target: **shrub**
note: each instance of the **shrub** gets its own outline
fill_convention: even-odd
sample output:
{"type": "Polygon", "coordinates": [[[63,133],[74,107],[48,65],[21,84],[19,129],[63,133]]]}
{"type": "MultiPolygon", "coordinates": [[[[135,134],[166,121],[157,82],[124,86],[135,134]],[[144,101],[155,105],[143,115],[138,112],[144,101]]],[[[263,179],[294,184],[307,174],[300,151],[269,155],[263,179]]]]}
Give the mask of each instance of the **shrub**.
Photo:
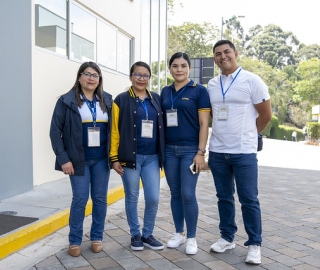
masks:
{"type": "Polygon", "coordinates": [[[308,122],[307,125],[307,130],[308,136],[310,141],[315,142],[319,140],[320,136],[320,123],[318,122],[308,122]]]}
{"type": "Polygon", "coordinates": [[[272,138],[273,136],[274,131],[275,133],[275,128],[278,127],[279,123],[278,125],[278,118],[274,116],[273,115],[271,120],[266,127],[262,132],[262,135],[268,137],[272,138]]]}
{"type": "Polygon", "coordinates": [[[262,133],[265,136],[274,139],[284,140],[284,136],[288,139],[286,140],[291,140],[292,136],[292,132],[295,131],[297,132],[297,138],[296,136],[297,141],[302,140],[304,140],[304,135],[302,131],[302,130],[296,128],[282,125],[279,125],[279,122],[277,117],[272,115],[272,119],[262,133]]]}

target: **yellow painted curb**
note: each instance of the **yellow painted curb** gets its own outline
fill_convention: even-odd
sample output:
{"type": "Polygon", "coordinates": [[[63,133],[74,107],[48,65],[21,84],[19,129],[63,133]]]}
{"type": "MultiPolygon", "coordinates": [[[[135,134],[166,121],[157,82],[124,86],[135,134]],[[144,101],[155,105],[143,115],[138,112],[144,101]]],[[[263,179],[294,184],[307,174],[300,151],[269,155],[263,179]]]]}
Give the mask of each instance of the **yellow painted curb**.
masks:
{"type": "MultiPolygon", "coordinates": [[[[27,226],[17,231],[6,236],[0,238],[0,260],[7,256],[39,240],[68,225],[69,219],[69,208],[61,212],[54,215],[36,223],[32,225],[27,226]]],[[[109,205],[123,198],[124,198],[124,191],[123,186],[119,186],[111,189],[108,192],[107,200],[109,205]]],[[[92,213],[92,202],[93,201],[89,200],[86,208],[85,215],[87,216],[92,213]]]]}
{"type": "MultiPolygon", "coordinates": [[[[13,253],[47,236],[68,225],[69,219],[69,208],[60,212],[41,221],[35,223],[8,235],[0,238],[0,260],[13,253]]],[[[107,201],[108,205],[112,204],[117,201],[125,197],[123,185],[108,190],[107,201]]],[[[87,204],[85,212],[85,216],[91,215],[92,211],[92,202],[90,199],[87,204]]],[[[160,178],[163,178],[165,175],[163,169],[160,172],[160,178]]],[[[140,180],[140,187],[142,187],[142,184],[140,180]]]]}
{"type": "Polygon", "coordinates": [[[165,175],[163,168],[160,172],[160,179],[166,176],[165,175]]]}

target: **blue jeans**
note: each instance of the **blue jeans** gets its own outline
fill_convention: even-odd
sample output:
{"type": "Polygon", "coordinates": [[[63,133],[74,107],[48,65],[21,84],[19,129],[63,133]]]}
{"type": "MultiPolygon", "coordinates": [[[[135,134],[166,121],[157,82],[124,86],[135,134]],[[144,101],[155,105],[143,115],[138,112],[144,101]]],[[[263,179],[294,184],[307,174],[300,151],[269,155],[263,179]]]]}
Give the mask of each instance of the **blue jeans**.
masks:
{"type": "Polygon", "coordinates": [[[261,245],[262,239],[261,235],[262,231],[260,204],[258,198],[258,171],[257,158],[255,153],[249,154],[229,154],[210,152],[208,164],[212,172],[216,189],[218,201],[218,207],[220,219],[219,230],[220,228],[221,237],[229,242],[234,241],[234,236],[237,230],[237,226],[235,222],[235,200],[234,202],[235,184],[241,207],[243,220],[245,229],[249,239],[245,242],[244,246],[253,245],[261,245]]]}
{"type": "Polygon", "coordinates": [[[192,174],[189,167],[193,162],[194,157],[197,154],[198,146],[182,146],[166,145],[165,154],[165,161],[164,168],[166,177],[171,193],[171,209],[175,226],[176,232],[180,233],[184,231],[184,222],[186,222],[187,232],[187,238],[193,238],[196,236],[196,230],[198,218],[198,205],[196,197],[196,187],[199,174],[192,174]]]}
{"type": "Polygon", "coordinates": [[[107,198],[106,200],[110,171],[110,170],[107,158],[104,159],[85,161],[85,174],[82,176],[70,175],[73,196],[70,210],[69,225],[70,229],[69,238],[70,245],[80,245],[82,241],[83,231],[83,223],[85,215],[85,210],[89,195],[89,190],[91,190],[91,198],[93,203],[92,214],[92,222],[90,234],[90,238],[92,241],[97,240],[101,241],[103,237],[104,226],[105,222],[107,207],[107,198]]]}
{"type": "Polygon", "coordinates": [[[142,155],[136,154],[136,170],[125,167],[123,167],[124,171],[122,178],[125,194],[125,207],[128,224],[130,228],[130,232],[132,236],[140,235],[140,225],[138,215],[138,208],[139,190],[140,176],[142,181],[144,191],[145,207],[143,225],[142,236],[146,238],[152,234],[154,228],[156,216],[158,209],[160,190],[160,172],[158,155],[142,155]]]}

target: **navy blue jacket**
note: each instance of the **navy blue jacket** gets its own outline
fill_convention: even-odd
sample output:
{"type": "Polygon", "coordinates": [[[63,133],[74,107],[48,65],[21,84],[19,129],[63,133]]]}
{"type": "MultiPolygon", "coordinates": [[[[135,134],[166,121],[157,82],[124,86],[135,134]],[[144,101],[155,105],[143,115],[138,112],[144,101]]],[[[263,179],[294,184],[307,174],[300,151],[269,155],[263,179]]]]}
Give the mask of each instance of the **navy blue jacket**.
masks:
{"type": "MultiPolygon", "coordinates": [[[[83,146],[82,131],[82,121],[76,102],[74,89],[73,89],[60,97],[57,102],[53,113],[50,130],[50,136],[52,147],[56,157],[55,169],[62,171],[61,165],[71,161],[74,167],[75,175],[84,175],[85,169],[85,154],[83,146]]],[[[103,91],[103,94],[107,109],[108,117],[108,139],[106,155],[107,160],[109,159],[111,124],[112,114],[111,116],[112,100],[112,96],[109,94],[103,91]]]]}

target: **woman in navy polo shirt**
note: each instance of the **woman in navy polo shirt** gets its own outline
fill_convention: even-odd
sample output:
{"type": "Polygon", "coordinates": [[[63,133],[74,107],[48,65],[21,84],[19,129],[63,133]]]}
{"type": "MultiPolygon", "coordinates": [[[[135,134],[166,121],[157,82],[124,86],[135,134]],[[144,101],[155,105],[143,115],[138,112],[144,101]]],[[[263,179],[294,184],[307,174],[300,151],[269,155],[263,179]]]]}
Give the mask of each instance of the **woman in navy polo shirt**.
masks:
{"type": "Polygon", "coordinates": [[[90,191],[93,204],[92,213],[92,222],[90,235],[91,241],[91,250],[94,252],[99,252],[103,250],[103,246],[102,242],[107,206],[106,200],[110,171],[109,160],[112,96],[103,90],[103,80],[100,68],[95,62],[85,62],[80,67],[77,74],[75,83],[72,89],[58,99],[53,113],[50,131],[50,136],[53,149],[56,156],[56,164],[55,169],[61,171],[70,177],[72,192],[72,202],[70,210],[69,226],[70,228],[69,239],[70,245],[68,251],[69,255],[76,257],[81,255],[80,245],[81,245],[83,234],[83,224],[85,213],[85,209],[89,196],[90,191]]]}
{"type": "Polygon", "coordinates": [[[154,250],[158,250],[163,249],[163,245],[152,236],[158,207],[160,188],[160,167],[162,167],[164,160],[164,139],[163,122],[160,97],[157,93],[149,91],[147,88],[151,74],[151,68],[144,62],[138,61],[130,68],[130,78],[132,85],[128,90],[118,95],[114,100],[113,111],[110,159],[113,164],[113,169],[122,177],[125,193],[125,206],[128,224],[130,228],[131,238],[131,249],[136,251],[141,250],[146,246],[154,250]],[[141,235],[138,214],[138,205],[140,182],[140,177],[143,184],[145,203],[145,208],[143,226],[141,235]]]}
{"type": "Polygon", "coordinates": [[[190,60],[187,54],[179,52],[173,55],[169,62],[169,69],[174,81],[171,85],[164,87],[161,92],[162,108],[164,114],[165,136],[165,161],[164,168],[167,180],[171,193],[171,208],[176,231],[168,242],[167,247],[172,248],[176,248],[187,240],[186,249],[186,254],[197,254],[196,231],[198,216],[198,206],[196,196],[196,185],[199,174],[205,163],[204,159],[206,144],[208,136],[208,129],[210,113],[210,103],[209,96],[205,87],[189,79],[190,66],[190,60]],[[186,222],[187,231],[185,236],[184,229],[184,222],[186,222]]]}

